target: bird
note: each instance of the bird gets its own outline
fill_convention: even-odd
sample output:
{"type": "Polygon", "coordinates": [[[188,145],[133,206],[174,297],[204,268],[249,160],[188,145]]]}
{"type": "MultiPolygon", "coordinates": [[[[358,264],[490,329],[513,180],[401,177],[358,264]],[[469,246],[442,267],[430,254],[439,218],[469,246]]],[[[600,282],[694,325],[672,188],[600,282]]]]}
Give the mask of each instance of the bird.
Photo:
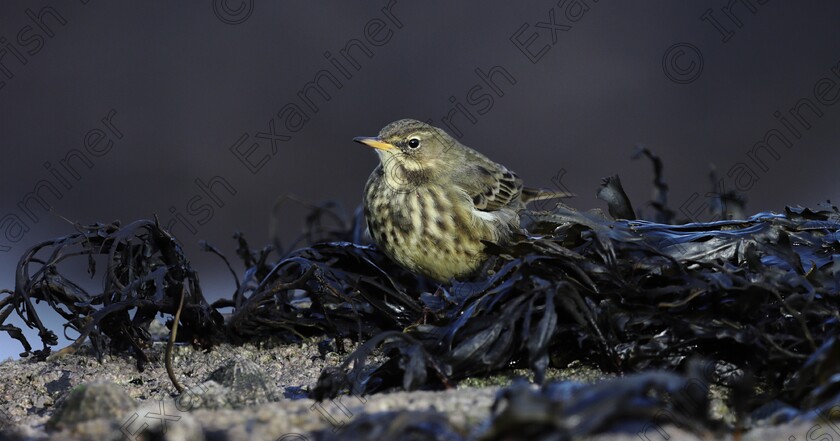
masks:
{"type": "Polygon", "coordinates": [[[364,212],[370,236],[386,256],[408,270],[442,283],[473,276],[487,259],[484,241],[505,244],[520,227],[520,214],[526,207],[526,203],[538,200],[571,197],[571,193],[524,187],[522,179],[512,171],[475,150],[462,144],[443,130],[415,119],[401,119],[387,125],[374,137],[355,137],[354,141],[374,148],[380,161],[367,180],[363,198],[364,212]]]}

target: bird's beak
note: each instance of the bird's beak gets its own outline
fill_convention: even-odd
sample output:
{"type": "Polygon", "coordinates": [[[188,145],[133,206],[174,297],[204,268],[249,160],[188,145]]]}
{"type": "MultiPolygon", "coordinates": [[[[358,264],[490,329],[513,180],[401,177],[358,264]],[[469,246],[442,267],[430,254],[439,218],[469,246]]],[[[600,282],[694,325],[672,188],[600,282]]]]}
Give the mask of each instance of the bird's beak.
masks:
{"type": "Polygon", "coordinates": [[[398,149],[393,145],[383,141],[378,137],[357,137],[353,139],[353,140],[371,147],[385,151],[392,151],[398,149]]]}

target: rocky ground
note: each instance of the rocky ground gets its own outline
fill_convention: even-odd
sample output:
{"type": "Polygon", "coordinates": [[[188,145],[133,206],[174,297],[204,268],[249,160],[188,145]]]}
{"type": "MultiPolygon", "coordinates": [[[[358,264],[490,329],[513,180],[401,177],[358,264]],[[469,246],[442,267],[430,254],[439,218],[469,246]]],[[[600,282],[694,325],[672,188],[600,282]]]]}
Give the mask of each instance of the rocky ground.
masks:
{"type": "MultiPolygon", "coordinates": [[[[340,399],[319,403],[304,397],[324,366],[339,364],[342,357],[313,339],[300,345],[220,346],[206,353],[187,347],[177,347],[173,358],[175,371],[190,391],[178,397],[168,378],[162,361],[165,342],[156,343],[150,352],[159,355],[143,372],[138,371],[135,360],[125,355],[107,356],[100,362],[85,349],[78,353],[42,362],[26,360],[3,362],[0,367],[0,440],[204,440],[209,441],[258,440],[309,441],[329,439],[349,427],[370,439],[403,439],[406,429],[418,418],[428,421],[431,412],[460,436],[486,440],[490,410],[497,392],[518,373],[464,381],[456,389],[439,392],[384,393],[365,397],[346,396],[340,399]],[[365,420],[390,411],[389,427],[365,426],[365,420]]],[[[830,433],[829,427],[812,420],[782,426],[755,429],[742,435],[742,440],[803,440],[830,433]]],[[[697,435],[666,425],[664,433],[651,431],[642,436],[634,434],[606,434],[597,436],[598,440],[661,439],[721,439],[716,435],[697,435]]],[[[551,371],[552,378],[591,382],[605,378],[599,371],[573,365],[565,369],[551,371]]],[[[439,433],[439,439],[448,439],[446,433],[439,433]]]]}

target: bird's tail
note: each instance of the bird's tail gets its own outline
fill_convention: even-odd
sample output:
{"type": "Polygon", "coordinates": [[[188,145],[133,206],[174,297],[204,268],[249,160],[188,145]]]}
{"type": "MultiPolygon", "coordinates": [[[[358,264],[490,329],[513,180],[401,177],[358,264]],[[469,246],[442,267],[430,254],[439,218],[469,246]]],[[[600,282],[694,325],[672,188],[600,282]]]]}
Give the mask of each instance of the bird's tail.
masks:
{"type": "Polygon", "coordinates": [[[577,196],[574,194],[569,192],[525,187],[522,191],[521,196],[523,202],[526,203],[537,201],[553,199],[569,198],[577,196]]]}

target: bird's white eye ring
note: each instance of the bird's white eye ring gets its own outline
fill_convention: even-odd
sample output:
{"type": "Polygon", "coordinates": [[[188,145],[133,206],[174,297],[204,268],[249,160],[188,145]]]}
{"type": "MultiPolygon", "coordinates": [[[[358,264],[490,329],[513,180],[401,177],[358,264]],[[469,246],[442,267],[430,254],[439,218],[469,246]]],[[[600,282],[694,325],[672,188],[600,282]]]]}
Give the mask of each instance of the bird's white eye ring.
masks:
{"type": "Polygon", "coordinates": [[[408,144],[409,148],[415,149],[419,147],[420,146],[420,142],[419,138],[414,137],[416,138],[411,138],[408,140],[408,144]]]}

